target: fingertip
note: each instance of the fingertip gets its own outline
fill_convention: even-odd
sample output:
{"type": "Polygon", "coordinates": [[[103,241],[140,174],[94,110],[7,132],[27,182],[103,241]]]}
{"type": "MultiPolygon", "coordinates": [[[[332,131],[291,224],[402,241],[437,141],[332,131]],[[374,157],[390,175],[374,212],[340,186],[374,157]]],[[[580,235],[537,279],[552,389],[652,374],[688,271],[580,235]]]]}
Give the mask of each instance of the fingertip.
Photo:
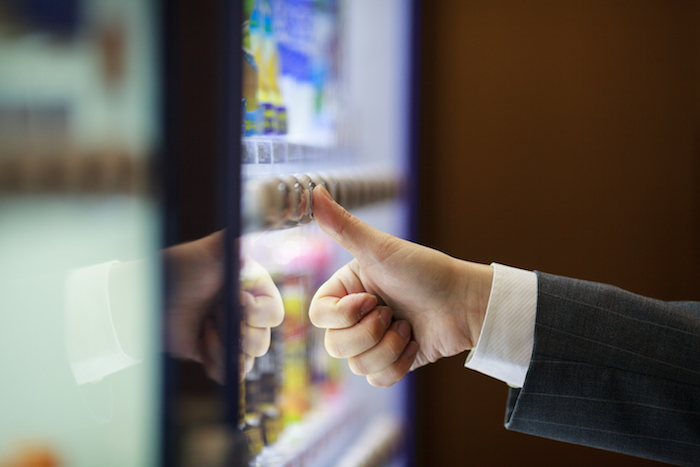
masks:
{"type": "Polygon", "coordinates": [[[344,211],[344,208],[334,201],[330,194],[324,187],[319,185],[315,187],[312,193],[313,203],[313,216],[320,228],[329,234],[338,229],[336,217],[338,216],[333,211],[339,208],[344,211]]]}
{"type": "Polygon", "coordinates": [[[399,324],[396,324],[396,330],[400,336],[404,339],[409,339],[411,334],[411,325],[407,322],[409,321],[401,320],[396,322],[399,324]]]}
{"type": "Polygon", "coordinates": [[[325,187],[319,185],[314,188],[312,192],[313,208],[313,214],[315,219],[318,218],[318,214],[320,213],[322,219],[325,219],[325,214],[327,214],[327,210],[335,205],[340,207],[340,205],[333,199],[328,191],[325,187]]]}
{"type": "Polygon", "coordinates": [[[377,307],[379,319],[383,325],[383,329],[388,328],[392,322],[393,314],[389,308],[390,307],[383,306],[381,307],[377,307]]]}
{"type": "Polygon", "coordinates": [[[402,357],[408,360],[413,360],[415,357],[418,351],[419,347],[417,342],[415,341],[410,341],[404,350],[402,354],[402,357]]]}
{"type": "Polygon", "coordinates": [[[360,307],[361,313],[361,317],[372,311],[376,307],[378,302],[376,297],[370,294],[366,294],[366,295],[360,307]]]}
{"type": "Polygon", "coordinates": [[[335,202],[332,197],[328,191],[324,186],[320,185],[316,185],[312,193],[313,198],[315,203],[317,199],[324,198],[332,202],[335,202]]]}
{"type": "Polygon", "coordinates": [[[371,227],[355,217],[333,199],[325,188],[320,186],[314,189],[314,193],[319,190],[313,197],[313,216],[319,228],[334,241],[347,250],[355,257],[362,256],[370,244],[365,240],[369,238],[369,233],[373,231],[371,227]]]}
{"type": "Polygon", "coordinates": [[[374,374],[370,375],[366,375],[366,379],[369,384],[374,387],[387,388],[392,386],[401,380],[403,376],[398,377],[394,376],[389,379],[384,375],[379,374],[374,374]]]}

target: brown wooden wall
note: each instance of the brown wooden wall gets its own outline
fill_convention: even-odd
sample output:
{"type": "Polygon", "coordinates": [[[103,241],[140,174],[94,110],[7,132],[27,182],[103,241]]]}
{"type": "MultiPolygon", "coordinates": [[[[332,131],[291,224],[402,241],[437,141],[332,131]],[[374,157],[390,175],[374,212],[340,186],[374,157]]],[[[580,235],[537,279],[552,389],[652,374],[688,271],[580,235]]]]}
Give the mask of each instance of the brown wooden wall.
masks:
{"type": "MultiPolygon", "coordinates": [[[[612,284],[660,299],[700,299],[700,13],[700,1],[673,0],[425,0],[422,6],[421,125],[420,144],[421,172],[420,241],[461,258],[487,263],[491,261],[612,284]]],[[[507,391],[506,385],[462,368],[465,354],[432,365],[418,372],[418,465],[433,466],[472,465],[614,466],[655,464],[629,457],[508,432],[502,427],[507,391]]]]}

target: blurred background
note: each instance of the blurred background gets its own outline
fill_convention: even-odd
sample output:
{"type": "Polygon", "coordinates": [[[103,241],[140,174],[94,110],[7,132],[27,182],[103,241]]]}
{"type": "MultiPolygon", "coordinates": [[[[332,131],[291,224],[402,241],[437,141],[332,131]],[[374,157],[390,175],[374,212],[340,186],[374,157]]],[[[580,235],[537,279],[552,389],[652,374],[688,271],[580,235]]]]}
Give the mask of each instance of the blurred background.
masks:
{"type": "MultiPolygon", "coordinates": [[[[596,1],[441,0],[421,3],[420,166],[419,241],[460,258],[487,263],[494,261],[518,267],[613,284],[640,294],[667,300],[700,300],[700,280],[696,270],[700,260],[700,3],[693,1],[634,0],[596,1]]],[[[507,387],[487,377],[462,369],[464,354],[419,370],[417,392],[419,465],[510,465],[528,458],[531,465],[652,465],[652,462],[508,432],[502,426],[507,387]]]]}

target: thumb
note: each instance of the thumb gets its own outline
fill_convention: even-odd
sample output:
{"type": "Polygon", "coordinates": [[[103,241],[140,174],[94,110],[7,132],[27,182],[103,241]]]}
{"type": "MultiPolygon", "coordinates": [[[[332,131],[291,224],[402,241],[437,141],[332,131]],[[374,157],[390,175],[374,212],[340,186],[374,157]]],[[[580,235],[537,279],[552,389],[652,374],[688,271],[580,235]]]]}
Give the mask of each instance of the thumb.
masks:
{"type": "Polygon", "coordinates": [[[392,252],[397,242],[396,238],[373,227],[352,215],[335,201],[324,187],[319,185],[313,189],[313,216],[320,229],[339,245],[347,250],[360,261],[381,261],[392,252]]]}

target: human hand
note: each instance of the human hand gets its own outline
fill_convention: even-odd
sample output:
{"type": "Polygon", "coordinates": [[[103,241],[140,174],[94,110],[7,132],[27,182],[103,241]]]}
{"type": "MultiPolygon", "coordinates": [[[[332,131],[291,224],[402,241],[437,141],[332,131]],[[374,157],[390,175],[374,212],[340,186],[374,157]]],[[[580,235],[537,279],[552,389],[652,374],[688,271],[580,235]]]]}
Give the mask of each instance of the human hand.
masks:
{"type": "MultiPolygon", "coordinates": [[[[223,249],[224,233],[220,231],[198,240],[174,246],[164,251],[172,281],[168,307],[167,328],[170,351],[178,356],[202,363],[209,377],[221,383],[224,381],[224,354],[217,323],[221,322],[221,294],[224,283],[223,249]]],[[[285,314],[281,296],[266,270],[253,261],[243,259],[241,300],[244,312],[244,321],[242,325],[242,351],[246,361],[241,369],[240,379],[252,368],[255,357],[263,356],[269,348],[271,328],[280,325],[285,314]]]]}
{"type": "Polygon", "coordinates": [[[444,357],[456,355],[473,347],[478,340],[490,294],[493,272],[490,266],[458,260],[435,250],[400,239],[378,230],[351,215],[333,200],[323,187],[315,187],[313,194],[314,218],[323,232],[356,258],[340,269],[320,287],[311,302],[309,314],[311,322],[317,327],[326,328],[325,345],[330,355],[337,358],[348,358],[350,369],[356,374],[365,375],[369,383],[376,386],[390,386],[402,379],[408,372],[444,357]]]}
{"type": "Polygon", "coordinates": [[[255,261],[244,256],[242,260],[241,279],[243,286],[241,293],[241,301],[244,312],[245,320],[242,324],[243,352],[244,356],[243,375],[253,369],[254,357],[264,356],[270,346],[271,338],[271,327],[279,326],[283,320],[285,311],[281,294],[268,271],[255,261]]]}

